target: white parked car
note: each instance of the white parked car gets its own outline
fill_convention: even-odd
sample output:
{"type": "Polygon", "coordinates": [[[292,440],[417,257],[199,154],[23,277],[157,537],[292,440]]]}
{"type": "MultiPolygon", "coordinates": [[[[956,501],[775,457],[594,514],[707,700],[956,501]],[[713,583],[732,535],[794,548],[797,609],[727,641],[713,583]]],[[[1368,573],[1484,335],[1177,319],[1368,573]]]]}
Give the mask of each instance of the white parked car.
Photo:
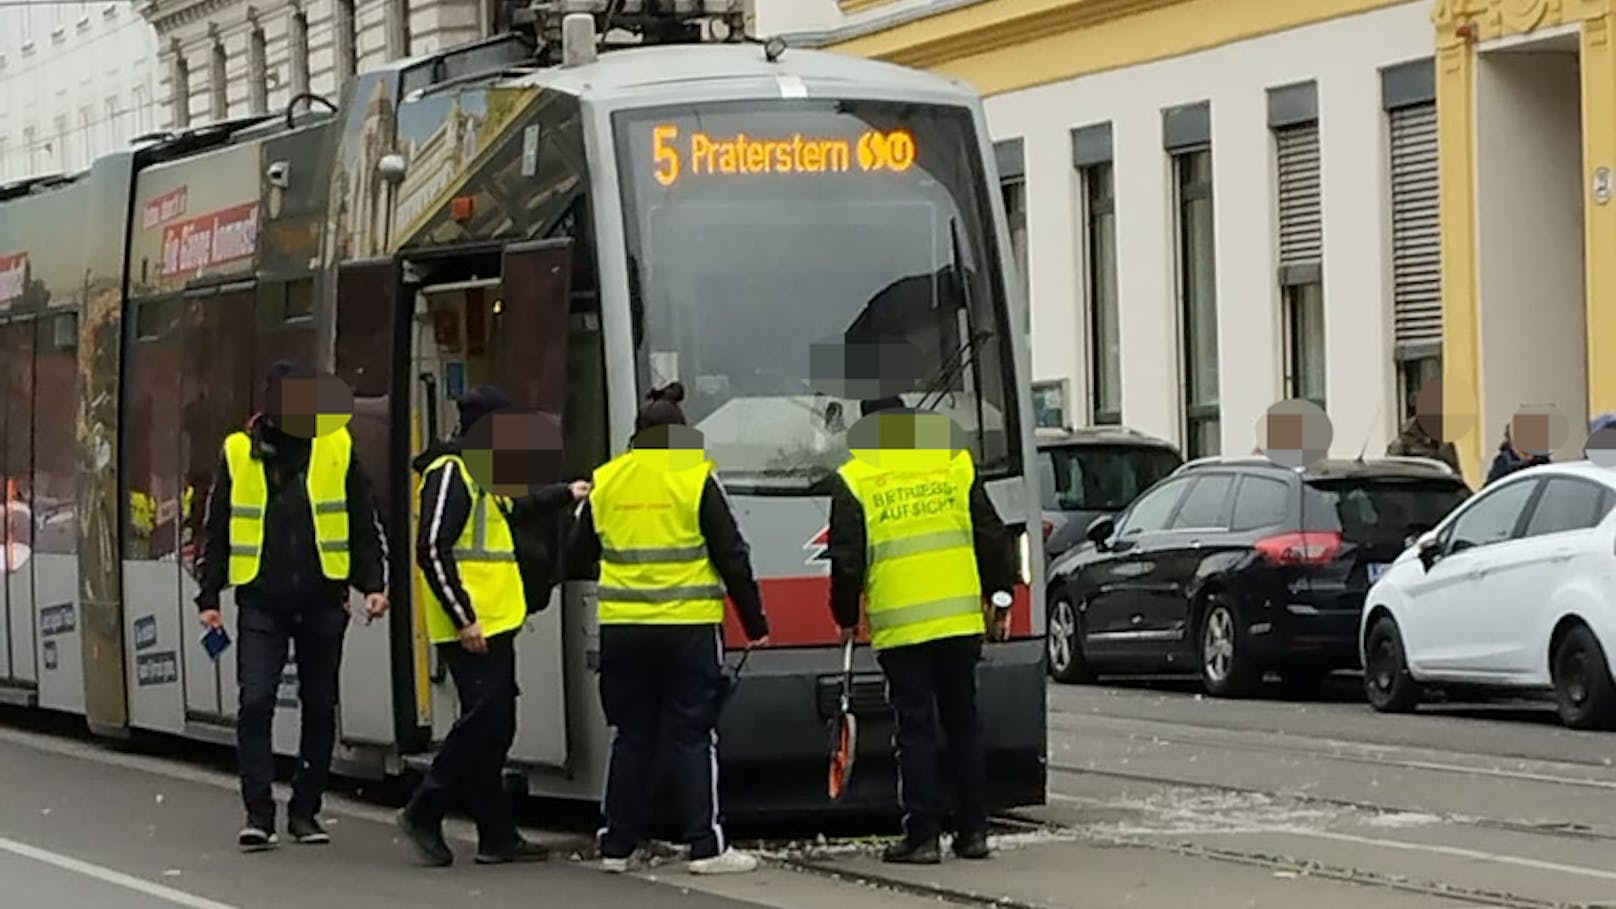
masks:
{"type": "Polygon", "coordinates": [[[1463,504],[1401,554],[1368,592],[1360,633],[1366,692],[1372,707],[1381,712],[1407,712],[1417,706],[1423,685],[1553,692],[1563,723],[1575,729],[1616,728],[1616,694],[1611,657],[1616,645],[1616,471],[1582,461],[1529,468],[1491,484],[1463,504]]]}

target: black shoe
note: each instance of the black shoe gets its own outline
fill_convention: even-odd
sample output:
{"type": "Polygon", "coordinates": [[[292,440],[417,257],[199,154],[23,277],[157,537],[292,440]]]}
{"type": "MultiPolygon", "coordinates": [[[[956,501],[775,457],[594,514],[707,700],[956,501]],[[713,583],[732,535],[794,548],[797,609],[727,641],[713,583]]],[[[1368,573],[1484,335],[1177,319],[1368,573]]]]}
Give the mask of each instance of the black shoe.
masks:
{"type": "Polygon", "coordinates": [[[266,850],[275,847],[278,843],[278,838],[274,831],[274,817],[265,818],[249,816],[246,824],[238,834],[238,843],[244,851],[253,852],[266,850]]]}
{"type": "Polygon", "coordinates": [[[926,865],[939,864],[942,860],[937,836],[920,839],[905,839],[888,847],[883,854],[883,861],[888,863],[926,865]]]}
{"type": "Polygon", "coordinates": [[[504,849],[487,851],[479,849],[475,856],[475,862],[479,864],[500,864],[518,862],[543,862],[549,858],[549,849],[541,844],[519,839],[514,847],[504,849]]]}
{"type": "Polygon", "coordinates": [[[990,857],[990,850],[987,836],[985,832],[956,835],[953,842],[953,851],[959,858],[975,860],[982,860],[990,857]]]}
{"type": "Polygon", "coordinates": [[[305,817],[294,815],[289,817],[288,826],[288,833],[292,840],[301,844],[325,844],[330,842],[330,836],[314,816],[305,817]]]}
{"type": "Polygon", "coordinates": [[[424,862],[429,865],[439,867],[451,865],[453,861],[453,855],[443,838],[440,825],[427,826],[419,823],[409,816],[408,809],[403,809],[398,813],[396,821],[400,830],[414,847],[424,862]]]}

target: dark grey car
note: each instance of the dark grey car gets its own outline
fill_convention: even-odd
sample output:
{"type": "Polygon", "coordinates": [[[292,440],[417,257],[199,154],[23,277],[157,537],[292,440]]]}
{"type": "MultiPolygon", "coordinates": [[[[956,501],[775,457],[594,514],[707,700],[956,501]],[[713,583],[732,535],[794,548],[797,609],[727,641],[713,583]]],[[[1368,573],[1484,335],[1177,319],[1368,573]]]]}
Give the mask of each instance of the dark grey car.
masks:
{"type": "Polygon", "coordinates": [[[1097,427],[1058,431],[1039,430],[1037,459],[1042,494],[1043,525],[1046,553],[1051,560],[1085,540],[1085,530],[1096,517],[1116,514],[1126,508],[1138,495],[1178,468],[1183,461],[1177,449],[1169,442],[1125,427],[1097,427]]]}

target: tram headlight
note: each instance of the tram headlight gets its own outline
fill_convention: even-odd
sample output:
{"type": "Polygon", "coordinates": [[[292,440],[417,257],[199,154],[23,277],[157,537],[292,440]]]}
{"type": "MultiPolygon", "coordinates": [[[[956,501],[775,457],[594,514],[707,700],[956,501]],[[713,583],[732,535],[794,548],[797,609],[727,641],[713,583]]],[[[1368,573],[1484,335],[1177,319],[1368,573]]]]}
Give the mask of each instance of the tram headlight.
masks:
{"type": "Polygon", "coordinates": [[[1018,536],[1018,552],[1020,579],[1023,584],[1030,587],[1032,583],[1032,572],[1030,534],[1024,529],[1018,536]]]}

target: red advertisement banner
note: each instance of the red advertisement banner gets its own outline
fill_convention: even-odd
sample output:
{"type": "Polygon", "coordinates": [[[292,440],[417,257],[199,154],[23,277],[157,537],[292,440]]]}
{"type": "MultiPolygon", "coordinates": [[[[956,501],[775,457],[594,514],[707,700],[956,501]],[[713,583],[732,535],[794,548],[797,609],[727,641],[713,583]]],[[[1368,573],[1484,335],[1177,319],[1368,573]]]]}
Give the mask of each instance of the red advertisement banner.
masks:
{"type": "Polygon", "coordinates": [[[188,274],[196,274],[225,263],[250,257],[255,253],[259,221],[259,203],[253,202],[218,211],[164,228],[161,275],[165,278],[188,274]]]}
{"type": "Polygon", "coordinates": [[[142,229],[149,230],[183,215],[187,211],[188,197],[188,186],[182,186],[151,200],[144,205],[142,217],[142,229]]]}

